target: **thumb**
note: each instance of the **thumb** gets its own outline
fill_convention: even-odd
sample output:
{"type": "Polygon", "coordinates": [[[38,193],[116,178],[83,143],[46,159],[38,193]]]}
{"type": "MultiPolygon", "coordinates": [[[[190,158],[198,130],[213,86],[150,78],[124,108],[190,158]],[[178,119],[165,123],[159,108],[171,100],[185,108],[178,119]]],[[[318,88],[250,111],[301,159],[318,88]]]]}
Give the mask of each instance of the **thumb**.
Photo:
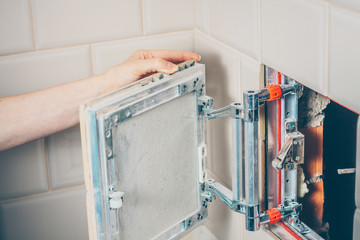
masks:
{"type": "Polygon", "coordinates": [[[133,64],[132,63],[133,69],[133,74],[139,76],[145,75],[151,73],[157,72],[172,73],[178,70],[178,66],[177,65],[165,60],[161,58],[153,58],[151,59],[139,60],[135,60],[133,64]]]}

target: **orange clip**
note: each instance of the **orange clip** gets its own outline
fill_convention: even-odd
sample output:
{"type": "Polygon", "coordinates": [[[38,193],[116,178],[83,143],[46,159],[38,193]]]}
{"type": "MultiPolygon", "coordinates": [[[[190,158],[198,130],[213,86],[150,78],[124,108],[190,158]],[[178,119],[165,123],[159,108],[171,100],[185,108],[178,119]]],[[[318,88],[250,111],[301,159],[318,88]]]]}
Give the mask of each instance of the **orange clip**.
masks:
{"type": "Polygon", "coordinates": [[[274,208],[272,208],[266,211],[266,212],[269,216],[270,220],[269,224],[272,224],[280,221],[281,219],[281,214],[279,210],[280,209],[274,208]]]}
{"type": "Polygon", "coordinates": [[[270,97],[268,101],[270,101],[275,100],[280,98],[282,93],[281,87],[278,85],[270,85],[265,87],[267,90],[268,88],[269,94],[270,92],[270,97]]]}

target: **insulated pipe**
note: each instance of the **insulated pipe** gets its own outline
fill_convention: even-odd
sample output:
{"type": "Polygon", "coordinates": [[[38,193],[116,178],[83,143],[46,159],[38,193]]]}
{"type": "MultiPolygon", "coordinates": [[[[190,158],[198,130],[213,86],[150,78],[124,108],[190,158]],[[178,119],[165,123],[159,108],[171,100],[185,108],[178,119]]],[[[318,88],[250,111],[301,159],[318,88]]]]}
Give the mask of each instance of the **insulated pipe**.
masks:
{"type": "Polygon", "coordinates": [[[259,101],[259,96],[258,92],[252,91],[247,91],[243,93],[244,101],[244,143],[245,177],[245,201],[247,206],[245,215],[246,223],[246,229],[250,231],[257,231],[260,227],[259,202],[259,195],[258,166],[258,123],[259,101]]]}

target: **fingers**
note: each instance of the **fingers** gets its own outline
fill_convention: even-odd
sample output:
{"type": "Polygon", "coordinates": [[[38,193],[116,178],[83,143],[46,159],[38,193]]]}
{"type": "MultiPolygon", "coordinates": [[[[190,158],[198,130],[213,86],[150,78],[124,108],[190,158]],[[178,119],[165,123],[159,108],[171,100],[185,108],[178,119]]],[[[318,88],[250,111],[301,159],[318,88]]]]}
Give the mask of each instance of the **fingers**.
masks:
{"type": "Polygon", "coordinates": [[[176,63],[182,62],[185,61],[192,59],[197,59],[195,60],[199,61],[201,57],[197,54],[193,52],[187,52],[172,50],[138,50],[133,54],[131,58],[136,59],[144,59],[159,58],[176,63]]]}
{"type": "Polygon", "coordinates": [[[136,60],[129,62],[133,75],[140,76],[138,77],[143,76],[150,73],[159,72],[169,73],[169,74],[174,72],[178,70],[178,66],[168,61],[161,58],[153,58],[151,59],[145,59],[147,60],[142,59],[136,60]]]}

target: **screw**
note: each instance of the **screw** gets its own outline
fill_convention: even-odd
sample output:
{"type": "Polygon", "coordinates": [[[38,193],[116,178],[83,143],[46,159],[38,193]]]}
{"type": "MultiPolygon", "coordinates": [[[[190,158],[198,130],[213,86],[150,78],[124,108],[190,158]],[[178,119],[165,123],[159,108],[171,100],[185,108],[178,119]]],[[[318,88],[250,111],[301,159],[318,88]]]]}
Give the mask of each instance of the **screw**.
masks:
{"type": "Polygon", "coordinates": [[[111,131],[110,130],[106,131],[106,135],[105,133],[106,137],[106,138],[110,138],[111,136],[111,131]]]}
{"type": "Polygon", "coordinates": [[[110,157],[112,156],[112,150],[110,148],[107,152],[107,156],[110,157]]]}
{"type": "Polygon", "coordinates": [[[295,123],[294,122],[290,122],[288,125],[288,127],[290,130],[294,130],[295,128],[295,123]]]}
{"type": "Polygon", "coordinates": [[[128,108],[125,112],[125,116],[128,118],[129,117],[131,113],[129,109],[128,108]]]}
{"type": "Polygon", "coordinates": [[[288,167],[291,171],[294,167],[294,164],[290,163],[288,166],[288,167]]]}
{"type": "Polygon", "coordinates": [[[296,141],[294,141],[294,145],[295,145],[299,142],[296,141]]]}
{"type": "Polygon", "coordinates": [[[300,160],[300,157],[298,156],[296,156],[295,160],[298,161],[300,160]]]}
{"type": "Polygon", "coordinates": [[[113,119],[113,122],[116,123],[117,123],[119,118],[118,119],[118,115],[115,115],[113,119]]]}

